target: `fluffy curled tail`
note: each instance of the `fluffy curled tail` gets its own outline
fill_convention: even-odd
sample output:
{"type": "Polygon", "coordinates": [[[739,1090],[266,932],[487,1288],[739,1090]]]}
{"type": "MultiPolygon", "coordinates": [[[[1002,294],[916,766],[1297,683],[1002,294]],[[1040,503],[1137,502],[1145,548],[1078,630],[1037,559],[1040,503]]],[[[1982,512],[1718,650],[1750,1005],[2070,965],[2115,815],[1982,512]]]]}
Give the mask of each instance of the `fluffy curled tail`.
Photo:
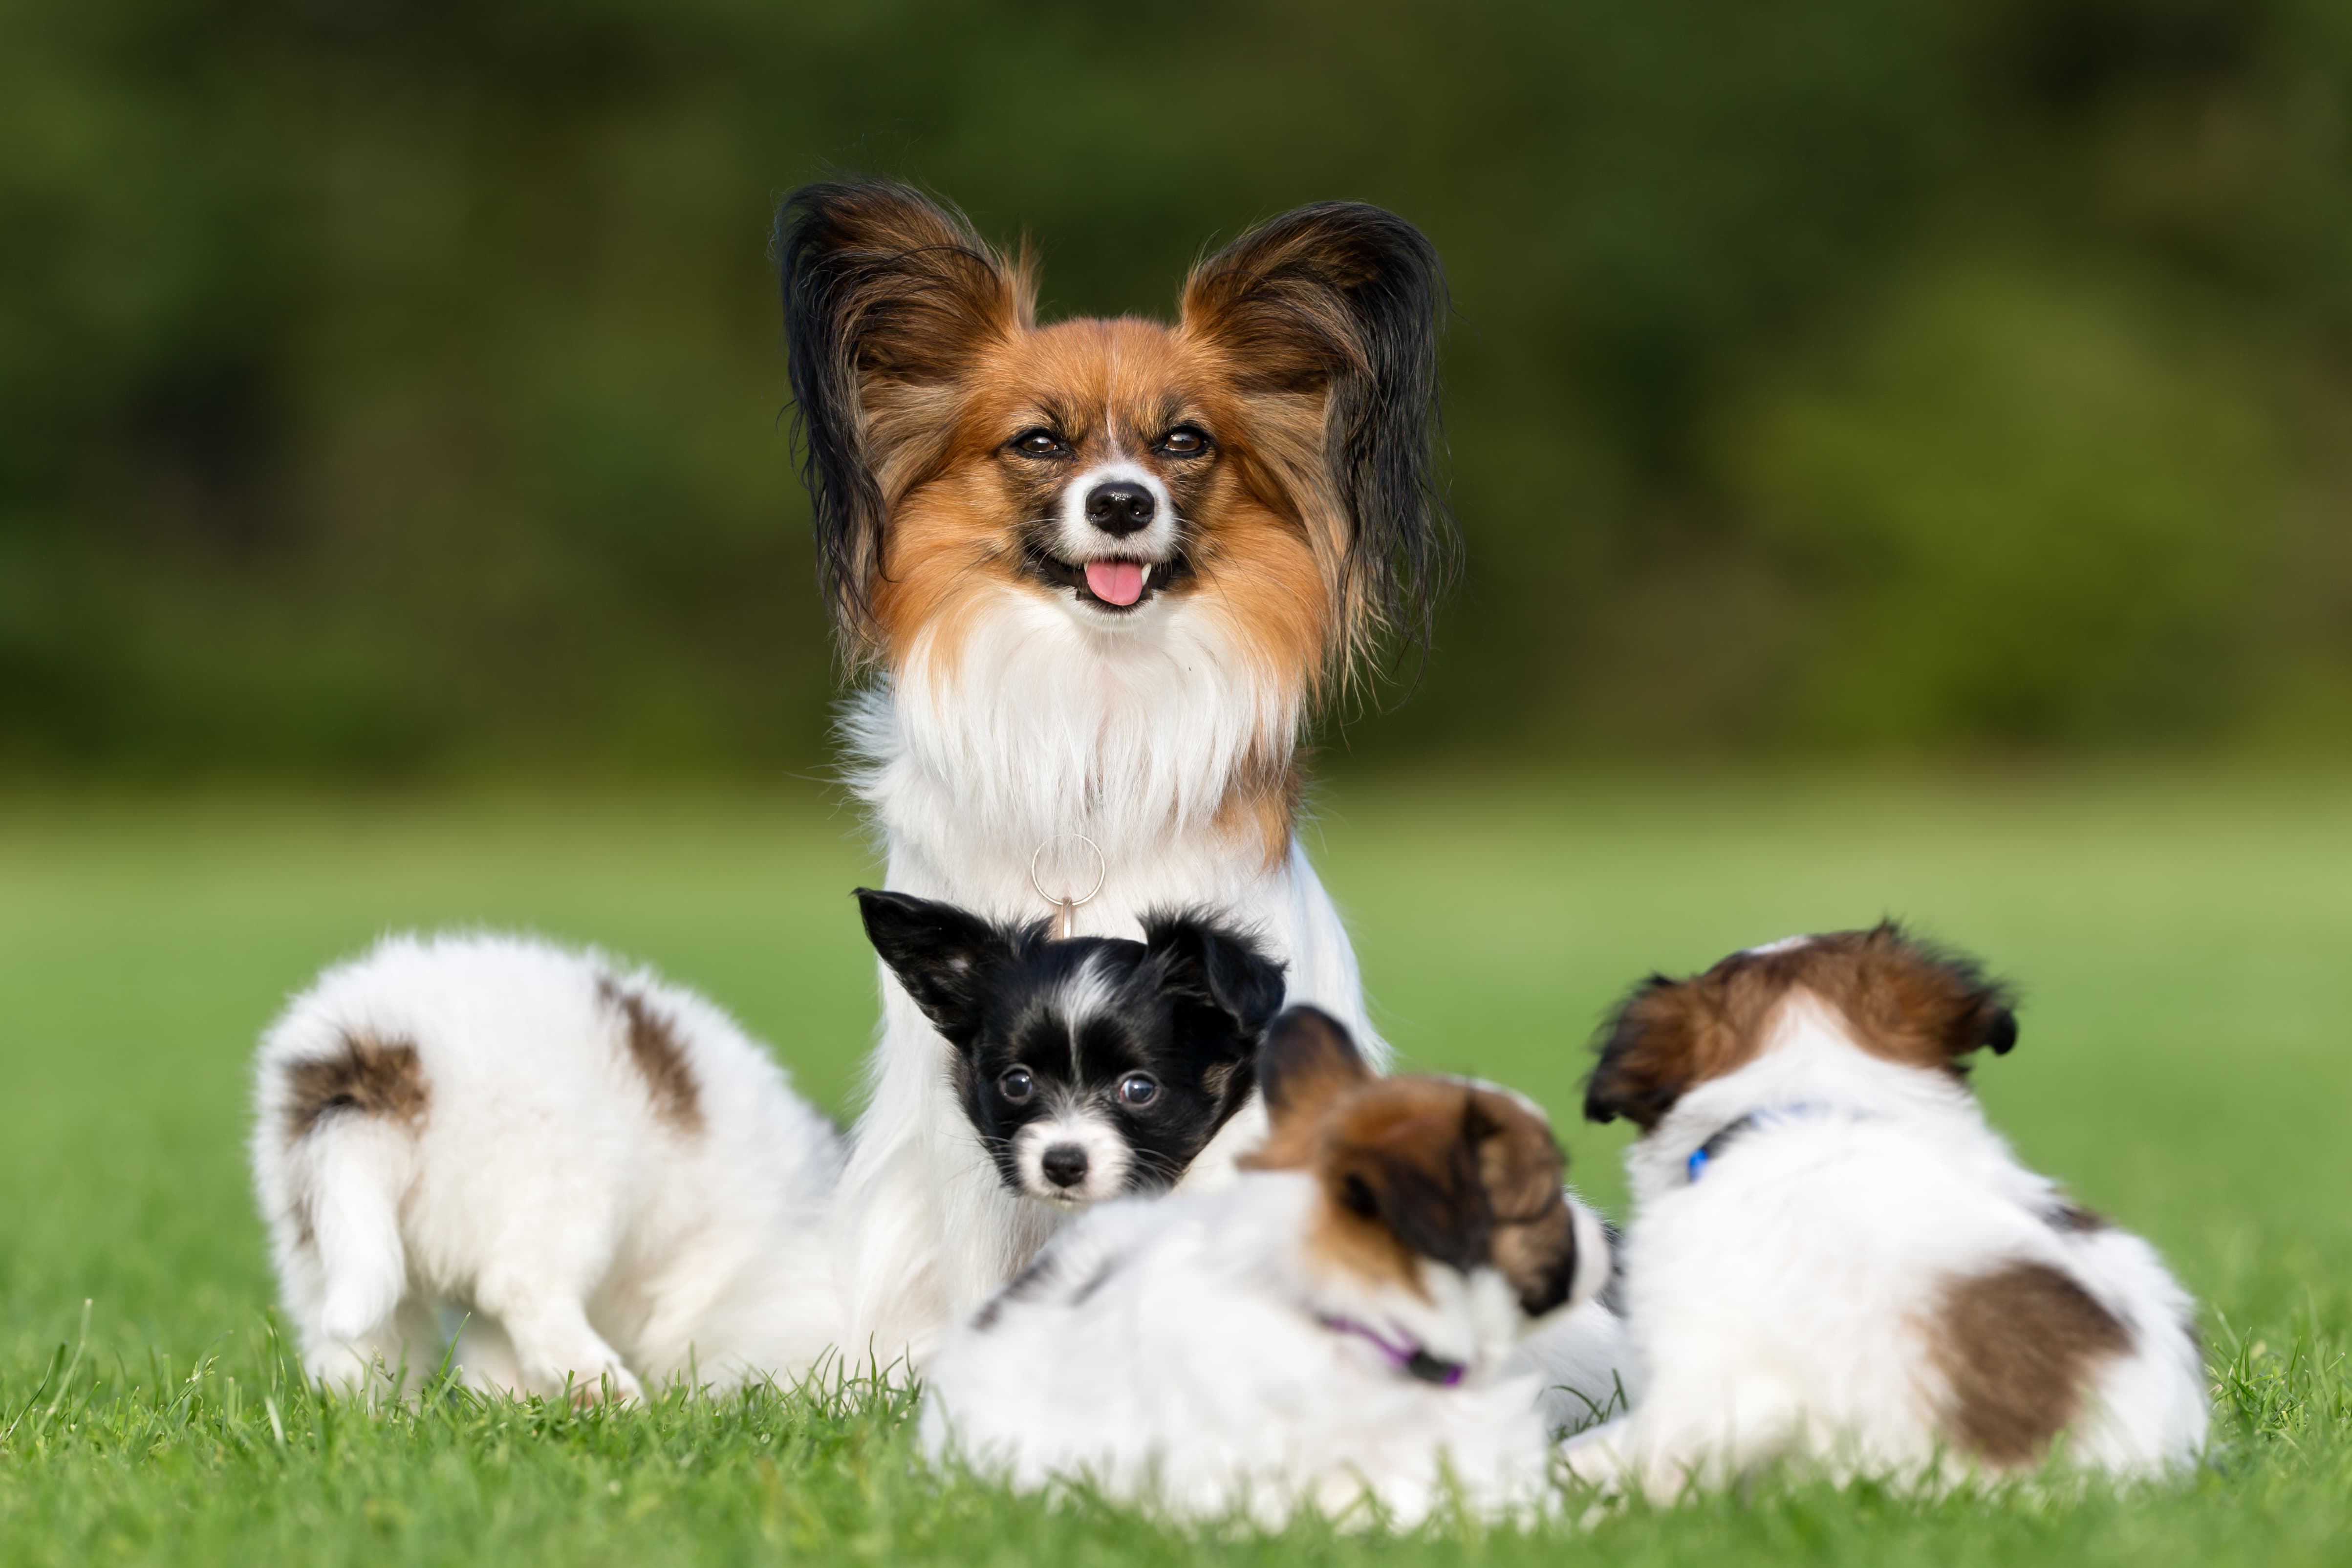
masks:
{"type": "Polygon", "coordinates": [[[316,994],[299,999],[264,1042],[253,1150],[259,1192],[272,1222],[281,1276],[310,1343],[352,1344],[388,1326],[406,1289],[408,1268],[399,1217],[415,1164],[415,1134],[430,1116],[431,1089],[415,1043],[402,1035],[352,1022],[347,1009],[330,1012],[316,994]]]}
{"type": "Polygon", "coordinates": [[[310,1137],[307,1206],[320,1261],[322,1288],[320,1327],[327,1339],[355,1342],[376,1331],[391,1318],[404,1291],[407,1270],[398,1209],[412,1160],[407,1140],[399,1131],[361,1117],[339,1117],[320,1127],[310,1137]]]}

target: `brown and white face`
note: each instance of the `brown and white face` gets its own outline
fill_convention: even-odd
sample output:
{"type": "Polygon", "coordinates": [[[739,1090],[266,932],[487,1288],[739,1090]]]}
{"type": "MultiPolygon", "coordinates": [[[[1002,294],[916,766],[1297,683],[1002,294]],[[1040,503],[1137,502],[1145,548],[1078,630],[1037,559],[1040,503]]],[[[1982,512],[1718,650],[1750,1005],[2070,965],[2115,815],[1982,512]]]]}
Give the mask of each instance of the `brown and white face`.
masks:
{"type": "Polygon", "coordinates": [[[1654,975],[1625,1000],[1603,1030],[1598,1062],[1588,1085],[1586,1116],[1598,1123],[1626,1117],[1649,1133],[1691,1092],[1748,1068],[1795,1037],[1784,1025],[1808,1006],[1829,1019],[1843,1044],[1865,1058],[1922,1071],[1955,1084],[1965,1080],[1965,1057],[1980,1048],[2004,1054],[2016,1043],[2017,1027],[2009,992],[1970,960],[1935,950],[1889,922],[1874,928],[1792,938],[1734,954],[1700,975],[1678,980],[1654,975]]]}
{"type": "Polygon", "coordinates": [[[1297,1008],[1276,1019],[1259,1058],[1259,1075],[1272,1125],[1265,1146],[1244,1163],[1255,1170],[1297,1170],[1315,1179],[1306,1258],[1322,1312],[1391,1344],[1412,1347],[1412,1371],[1493,1368],[1536,1321],[1588,1298],[1607,1276],[1607,1247],[1596,1218],[1568,1202],[1563,1186],[1564,1160],[1544,1118],[1521,1099],[1486,1085],[1432,1076],[1379,1077],[1366,1065],[1342,1026],[1314,1009],[1297,1008]]]}
{"type": "Polygon", "coordinates": [[[1055,608],[1087,629],[1112,636],[1190,610],[1298,690],[1360,649],[1383,623],[1425,617],[1427,580],[1447,541],[1430,481],[1436,331],[1444,295],[1434,253],[1412,226],[1378,209],[1347,203],[1304,208],[1251,232],[1194,269],[1173,327],[1131,318],[1035,323],[1034,264],[993,251],[953,214],[901,184],[860,181],[809,186],[786,200],[777,228],[792,374],[824,559],[841,634],[851,653],[898,666],[921,650],[946,660],[1011,593],[1055,608]]]}

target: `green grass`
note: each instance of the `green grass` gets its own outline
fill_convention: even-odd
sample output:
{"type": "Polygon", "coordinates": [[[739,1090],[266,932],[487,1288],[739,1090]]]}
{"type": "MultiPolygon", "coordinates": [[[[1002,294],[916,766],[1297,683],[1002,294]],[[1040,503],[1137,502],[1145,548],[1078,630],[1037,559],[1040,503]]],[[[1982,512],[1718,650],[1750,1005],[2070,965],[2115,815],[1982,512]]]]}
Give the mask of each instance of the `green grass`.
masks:
{"type": "Polygon", "coordinates": [[[1553,1109],[1586,1190],[1613,1206],[1622,1136],[1573,1120],[1591,1020],[1632,978],[1789,932],[1904,915],[2017,977],[2028,995],[2021,1048],[1978,1074],[1987,1103],[2029,1159],[2156,1240],[2206,1302],[2220,1411],[2214,1463],[2186,1487],[2147,1495],[1969,1495],[1934,1502],[1778,1485],[1663,1516],[1626,1516],[1575,1542],[1441,1527],[1407,1541],[1337,1536],[1319,1526],[1201,1544],[1103,1505],[1018,1500],[915,1466],[898,1402],[767,1394],[591,1414],[449,1398],[388,1418],[312,1398],[270,1335],[268,1273],[241,1156],[247,1059],[256,1031],[317,967],[393,925],[514,923],[643,956],[716,995],[773,1041],[821,1103],[845,1108],[872,1020],[871,975],[845,890],[872,873],[854,821],[803,795],[608,803],[13,805],[0,831],[0,1562],[724,1561],[798,1557],[980,1562],[1371,1559],[2093,1563],[2352,1562],[2352,792],[2333,784],[2184,779],[1962,783],[1817,781],[1356,789],[1327,800],[1314,848],[1354,926],[1381,1016],[1408,1059],[1521,1084],[1553,1109]]]}

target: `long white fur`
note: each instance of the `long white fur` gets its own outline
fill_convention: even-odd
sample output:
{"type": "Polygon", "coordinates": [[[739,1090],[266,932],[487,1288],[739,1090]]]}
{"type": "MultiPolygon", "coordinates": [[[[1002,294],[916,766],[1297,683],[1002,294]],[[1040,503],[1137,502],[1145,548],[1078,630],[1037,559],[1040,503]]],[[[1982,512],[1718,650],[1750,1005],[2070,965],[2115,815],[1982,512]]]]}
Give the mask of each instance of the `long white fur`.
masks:
{"type": "MultiPolygon", "coordinates": [[[[1150,601],[1117,621],[1010,584],[982,608],[952,660],[939,659],[926,632],[900,662],[901,675],[863,695],[846,721],[856,784],[887,846],[887,886],[1002,917],[1037,918],[1050,912],[1030,882],[1031,859],[1049,838],[1075,832],[1091,838],[1105,856],[1102,891],[1075,914],[1076,933],[1135,936],[1147,909],[1207,904],[1256,932],[1288,966],[1288,1000],[1319,1006],[1344,1022],[1377,1068],[1387,1052],[1366,1019],[1355,958],[1338,914],[1297,844],[1269,869],[1260,846],[1223,832],[1213,820],[1247,758],[1289,756],[1303,716],[1303,671],[1264,668],[1251,645],[1232,634],[1212,580],[1191,593],[1150,601]]],[[[951,1094],[944,1043],[886,971],[882,1030],[837,1211],[835,1256],[853,1354],[921,1364],[951,1323],[971,1312],[1031,1256],[1064,1217],[1005,1190],[951,1094]]],[[[1263,1139],[1265,1116],[1253,1100],[1192,1166],[1188,1186],[1230,1180],[1234,1159],[1263,1139]]]]}
{"type": "Polygon", "coordinates": [[[382,1388],[439,1364],[440,1318],[467,1313],[457,1356],[468,1382],[517,1393],[638,1396],[645,1385],[688,1375],[714,1385],[804,1374],[840,1334],[824,1220],[844,1157],[840,1133],[795,1093],[770,1054],[703,998],[587,953],[499,936],[399,936],[327,973],[289,1007],[260,1044],[252,1159],[285,1302],[312,1374],[341,1386],[382,1388]],[[288,1139],[290,1074],[301,1061],[337,1056],[348,1034],[413,1043],[429,1097],[415,1126],[349,1109],[328,1112],[300,1139],[288,1139]],[[699,1127],[665,1122],[626,1044],[626,1019],[599,988],[612,980],[638,994],[683,1050],[695,1086],[699,1127]]]}
{"type": "MultiPolygon", "coordinates": [[[[1273,1527],[1301,1504],[1367,1522],[1369,1502],[1402,1526],[1420,1520],[1451,1493],[1480,1513],[1532,1513],[1550,1496],[1549,1429],[1538,1411],[1538,1377],[1511,1363],[1528,1327],[1506,1281],[1490,1267],[1466,1276],[1423,1260],[1424,1296],[1310,1262],[1305,1236],[1318,1198],[1316,1177],[1294,1171],[1243,1174],[1223,1190],[1114,1201],[1091,1210],[1058,1236],[1027,1275],[948,1340],[927,1371],[920,1439],[933,1458],[956,1456],[1024,1490],[1084,1477],[1116,1497],[1147,1502],[1180,1518],[1215,1519],[1240,1511],[1273,1527]],[[1364,1339],[1320,1321],[1335,1314],[1366,1324],[1466,1367],[1464,1383],[1449,1388],[1410,1377],[1364,1339]]],[[[1570,1302],[1583,1303],[1605,1275],[1607,1246],[1596,1219],[1578,1206],[1580,1268],[1570,1302]]],[[[1577,1305],[1551,1321],[1599,1309],[1577,1305]]]]}
{"type": "Polygon", "coordinates": [[[1948,1388],[1927,1347],[1927,1329],[1948,1281],[2024,1260],[2061,1270],[2127,1327],[2131,1347],[2106,1364],[2062,1449],[2067,1461],[2125,1476],[2154,1475],[2189,1464],[2203,1447],[2208,1420],[2206,1384],[2189,1300],[2145,1240],[2114,1228],[2066,1231],[2047,1220],[2063,1198],[2050,1180],[2021,1166],[1967,1089],[1942,1074],[1865,1053],[1832,1010],[1801,990],[1790,994],[1759,1059],[1686,1094],[1628,1155],[1636,1212],[1620,1254],[1630,1332],[1648,1382],[1631,1416],[1570,1442],[1565,1455],[1579,1477],[1664,1500],[1781,1460],[1908,1481],[1942,1481],[1969,1468],[1938,1436],[1948,1388]],[[1754,1112],[1768,1116],[1689,1180],[1685,1163],[1717,1131],[1754,1112]]]}

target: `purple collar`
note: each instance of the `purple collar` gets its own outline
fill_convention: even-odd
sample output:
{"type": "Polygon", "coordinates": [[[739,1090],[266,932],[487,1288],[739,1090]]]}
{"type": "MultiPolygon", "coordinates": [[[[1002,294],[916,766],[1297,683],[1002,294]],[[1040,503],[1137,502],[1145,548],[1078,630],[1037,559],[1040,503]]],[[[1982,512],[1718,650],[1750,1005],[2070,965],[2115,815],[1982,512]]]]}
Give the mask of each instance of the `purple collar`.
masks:
{"type": "Polygon", "coordinates": [[[1376,1347],[1394,1368],[1419,1380],[1447,1387],[1456,1386],[1463,1381],[1467,1368],[1461,1363],[1439,1360],[1416,1344],[1394,1343],[1370,1326],[1342,1316],[1320,1316],[1318,1322],[1334,1332],[1356,1335],[1376,1347]]]}

